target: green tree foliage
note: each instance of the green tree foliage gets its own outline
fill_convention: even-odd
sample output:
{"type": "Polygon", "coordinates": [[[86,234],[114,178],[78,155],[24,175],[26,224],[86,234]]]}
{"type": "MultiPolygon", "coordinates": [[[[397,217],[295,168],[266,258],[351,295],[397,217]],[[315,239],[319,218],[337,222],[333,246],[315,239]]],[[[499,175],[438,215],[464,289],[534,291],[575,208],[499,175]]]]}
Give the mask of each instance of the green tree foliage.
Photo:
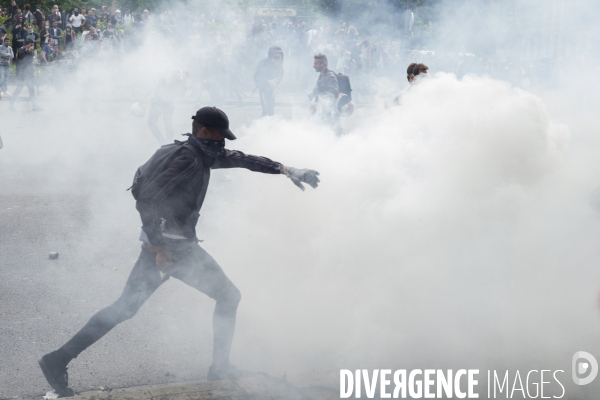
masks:
{"type": "MultiPolygon", "coordinates": [[[[33,13],[37,4],[41,4],[44,13],[49,13],[54,5],[58,5],[61,11],[64,9],[68,11],[75,7],[80,8],[84,7],[88,9],[96,7],[97,11],[103,6],[112,7],[112,6],[124,9],[129,9],[134,13],[140,12],[145,9],[152,11],[159,9],[163,9],[177,3],[182,2],[171,0],[125,0],[121,1],[105,0],[17,0],[17,6],[22,9],[25,4],[30,4],[33,13]]],[[[0,0],[1,7],[10,7],[10,0],[0,0]]]]}

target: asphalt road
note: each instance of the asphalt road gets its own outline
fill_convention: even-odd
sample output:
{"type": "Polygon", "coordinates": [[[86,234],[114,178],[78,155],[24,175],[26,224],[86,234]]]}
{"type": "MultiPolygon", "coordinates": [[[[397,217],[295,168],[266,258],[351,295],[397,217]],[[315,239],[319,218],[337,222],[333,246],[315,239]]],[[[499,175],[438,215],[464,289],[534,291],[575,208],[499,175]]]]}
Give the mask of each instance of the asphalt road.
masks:
{"type": "MultiPolygon", "coordinates": [[[[82,112],[76,102],[47,99],[40,102],[44,112],[32,113],[29,103],[17,103],[15,112],[9,112],[7,98],[0,102],[1,135],[5,146],[0,152],[0,314],[0,398],[41,394],[50,389],[37,365],[37,360],[44,354],[59,347],[79,329],[94,313],[117,299],[140,250],[138,240],[140,224],[133,199],[126,191],[135,170],[158,146],[146,125],[146,120],[132,117],[125,102],[100,102],[96,111],[82,112]],[[50,251],[60,252],[58,260],[47,259],[50,251]]],[[[116,388],[205,378],[209,366],[212,343],[211,320],[213,300],[173,279],[160,288],[133,319],[122,324],[72,362],[68,375],[75,392],[104,387],[116,388]]],[[[243,108],[224,107],[232,122],[232,130],[260,116],[260,107],[252,106],[243,108]]],[[[181,104],[175,109],[175,132],[189,132],[194,104],[181,104]]],[[[290,115],[291,107],[280,107],[279,113],[290,115]]]]}

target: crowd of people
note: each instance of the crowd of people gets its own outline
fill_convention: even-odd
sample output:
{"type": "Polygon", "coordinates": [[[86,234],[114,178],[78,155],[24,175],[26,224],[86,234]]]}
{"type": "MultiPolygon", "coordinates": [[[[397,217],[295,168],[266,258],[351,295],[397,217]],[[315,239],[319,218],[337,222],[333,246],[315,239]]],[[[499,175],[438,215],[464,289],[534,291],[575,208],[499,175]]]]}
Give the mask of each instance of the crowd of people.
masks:
{"type": "Polygon", "coordinates": [[[142,44],[151,32],[172,43],[172,50],[180,50],[184,36],[188,45],[183,51],[188,64],[180,66],[190,73],[185,86],[199,102],[204,92],[208,92],[212,105],[221,106],[230,95],[237,100],[239,106],[243,106],[242,92],[258,91],[264,115],[274,115],[275,95],[281,91],[308,92],[315,86],[315,74],[309,67],[315,54],[327,56],[329,70],[350,78],[353,94],[365,103],[377,89],[375,82],[382,77],[390,80],[400,87],[405,84],[404,70],[409,63],[416,61],[427,63],[433,71],[447,71],[461,77],[468,73],[485,74],[520,85],[524,82],[549,81],[559,63],[546,58],[525,61],[507,57],[476,55],[465,50],[453,52],[439,52],[423,49],[409,37],[391,34],[386,38],[373,36],[344,21],[333,22],[329,19],[305,17],[248,16],[242,12],[217,15],[202,10],[166,9],[156,14],[145,10],[113,9],[103,6],[100,10],[81,8],[61,9],[55,4],[51,10],[43,10],[41,6],[19,5],[13,0],[9,7],[2,8],[0,18],[5,21],[0,28],[0,88],[4,95],[10,95],[7,85],[11,74],[17,74],[17,87],[11,99],[12,103],[23,87],[28,87],[33,101],[35,86],[55,84],[61,77],[67,77],[83,61],[97,58],[101,55],[116,56],[129,53],[142,44]],[[277,57],[278,63],[270,62],[277,57]],[[17,68],[10,69],[13,62],[17,68]]]}

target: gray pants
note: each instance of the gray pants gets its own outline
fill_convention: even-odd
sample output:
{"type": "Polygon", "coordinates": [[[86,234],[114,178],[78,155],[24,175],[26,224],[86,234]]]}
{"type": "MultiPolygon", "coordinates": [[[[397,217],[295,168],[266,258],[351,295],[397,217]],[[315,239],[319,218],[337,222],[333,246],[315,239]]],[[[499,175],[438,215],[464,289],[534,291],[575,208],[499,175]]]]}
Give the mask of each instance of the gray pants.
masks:
{"type": "MultiPolygon", "coordinates": [[[[198,245],[194,245],[191,249],[172,251],[173,267],[171,276],[204,293],[216,301],[213,317],[213,330],[214,334],[213,351],[213,365],[227,365],[235,329],[237,307],[241,298],[240,292],[229,279],[214,259],[198,245]]],[[[116,302],[96,313],[82,329],[61,348],[74,358],[102,337],[118,324],[133,317],[155,290],[163,283],[156,265],[156,254],[143,249],[129,277],[122,294],[116,302]]]]}
{"type": "Polygon", "coordinates": [[[1,89],[3,93],[7,92],[7,86],[10,70],[10,66],[8,65],[0,65],[0,89],[1,89]]]}
{"type": "Polygon", "coordinates": [[[31,102],[34,107],[38,107],[37,106],[36,98],[34,88],[33,79],[28,80],[18,80],[16,89],[12,95],[10,100],[10,104],[13,105],[23,88],[26,87],[28,88],[29,96],[31,102]]]}
{"type": "Polygon", "coordinates": [[[270,116],[274,115],[274,111],[275,97],[273,90],[269,87],[265,88],[259,89],[259,93],[262,110],[262,116],[270,116]]]}

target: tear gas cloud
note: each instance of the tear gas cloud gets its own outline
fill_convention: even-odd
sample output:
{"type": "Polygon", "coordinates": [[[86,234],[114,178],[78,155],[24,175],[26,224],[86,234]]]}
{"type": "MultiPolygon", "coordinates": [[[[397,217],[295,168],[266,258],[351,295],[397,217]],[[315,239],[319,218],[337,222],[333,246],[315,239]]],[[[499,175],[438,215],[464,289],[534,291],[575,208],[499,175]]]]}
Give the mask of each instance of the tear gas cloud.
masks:
{"type": "MultiPolygon", "coordinates": [[[[597,15],[600,7],[593,2],[538,4],[534,2],[465,2],[453,7],[443,2],[430,8],[437,21],[421,39],[421,47],[445,54],[490,52],[486,45],[494,41],[498,59],[514,58],[514,64],[526,66],[543,57],[568,59],[553,66],[549,79],[540,71],[508,77],[485,70],[463,70],[425,54],[411,53],[395,76],[373,76],[367,95],[358,79],[356,114],[343,120],[347,135],[337,138],[330,129],[309,118],[303,104],[291,105],[291,118],[280,116],[231,122],[239,140],[226,144],[247,153],[266,156],[287,165],[319,170],[322,182],[318,189],[301,192],[286,179],[236,170],[215,170],[197,231],[204,244],[243,294],[231,361],[242,368],[272,372],[378,368],[566,369],[573,353],[582,349],[599,355],[597,310],[599,217],[593,198],[598,184],[597,84],[596,29],[588,15],[597,15]],[[430,63],[429,77],[406,91],[404,72],[409,61],[430,63]],[[514,33],[529,22],[530,41],[514,33]],[[551,26],[560,26],[554,37],[541,34],[551,26]],[[399,105],[390,105],[399,93],[399,105]],[[552,19],[563,10],[563,19],[552,19]]],[[[68,237],[41,240],[66,247],[86,271],[46,266],[37,272],[50,285],[65,285],[61,297],[74,299],[93,288],[97,301],[85,306],[75,301],[43,305],[46,314],[55,314],[62,334],[46,338],[38,354],[62,345],[96,310],[117,299],[136,255],[140,222],[127,188],[136,169],[158,147],[144,120],[129,115],[130,98],[138,100],[153,90],[154,80],[174,67],[190,70],[190,87],[219,76],[215,55],[236,59],[236,47],[244,40],[244,14],[234,7],[214,8],[217,15],[232,22],[217,41],[201,36],[179,44],[154,32],[138,47],[114,59],[84,63],[41,114],[31,114],[19,103],[15,114],[3,109],[0,179],[5,199],[46,199],[56,207],[53,223],[74,227],[68,237]],[[83,202],[84,215],[74,214],[70,201],[83,202]],[[114,275],[92,265],[118,268],[114,275]]],[[[142,357],[134,347],[141,341],[157,349],[139,365],[172,360],[170,367],[181,379],[199,379],[204,371],[178,366],[176,361],[196,357],[197,366],[209,364],[211,300],[173,279],[151,298],[136,317],[101,340],[121,351],[124,358],[142,357]],[[185,310],[178,318],[156,319],[170,309],[185,310]],[[135,332],[135,319],[146,328],[135,332]]],[[[126,387],[128,375],[95,359],[106,351],[97,345],[76,360],[80,380],[96,385],[107,379],[126,387]]],[[[308,92],[316,80],[310,53],[302,59],[286,59],[286,90],[308,92]]],[[[356,27],[372,27],[374,40],[385,42],[388,34],[401,36],[402,26],[373,23],[384,7],[353,17],[356,27]]],[[[207,99],[189,91],[174,113],[175,133],[189,132],[190,116],[207,99]]],[[[21,254],[11,254],[5,230],[5,271],[18,265],[21,254]]],[[[2,368],[0,378],[16,394],[15,373],[2,368]]],[[[570,393],[591,399],[591,387],[575,388],[564,379],[570,393]]]]}

